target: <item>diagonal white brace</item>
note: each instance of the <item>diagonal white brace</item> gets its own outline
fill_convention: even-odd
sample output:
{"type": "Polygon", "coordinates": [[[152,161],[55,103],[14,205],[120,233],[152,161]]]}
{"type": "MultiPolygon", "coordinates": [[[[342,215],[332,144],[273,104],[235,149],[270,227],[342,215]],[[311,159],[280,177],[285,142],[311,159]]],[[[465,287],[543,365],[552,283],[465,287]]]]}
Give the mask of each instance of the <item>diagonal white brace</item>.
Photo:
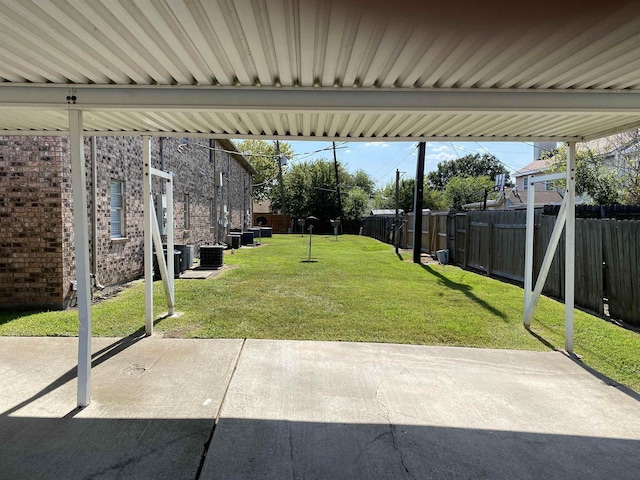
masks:
{"type": "Polygon", "coordinates": [[[540,270],[536,283],[528,304],[525,308],[524,317],[524,325],[529,328],[538,301],[547,278],[549,270],[551,265],[565,224],[567,208],[567,196],[565,196],[561,205],[543,261],[540,270]]]}

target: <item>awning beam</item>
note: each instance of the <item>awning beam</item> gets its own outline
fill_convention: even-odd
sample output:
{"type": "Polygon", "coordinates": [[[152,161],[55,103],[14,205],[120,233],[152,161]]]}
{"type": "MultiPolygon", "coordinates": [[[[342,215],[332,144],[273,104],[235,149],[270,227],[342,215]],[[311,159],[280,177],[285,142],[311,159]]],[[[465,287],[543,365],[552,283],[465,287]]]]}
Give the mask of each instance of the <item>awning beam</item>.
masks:
{"type": "Polygon", "coordinates": [[[8,108],[69,109],[109,111],[202,111],[231,112],[235,111],[312,113],[335,112],[368,113],[372,112],[435,113],[458,113],[467,114],[487,112],[530,114],[570,113],[575,115],[594,114],[637,115],[640,111],[640,92],[632,91],[511,90],[445,89],[364,89],[302,88],[180,86],[157,86],[55,85],[9,85],[0,87],[0,107],[8,108]]]}

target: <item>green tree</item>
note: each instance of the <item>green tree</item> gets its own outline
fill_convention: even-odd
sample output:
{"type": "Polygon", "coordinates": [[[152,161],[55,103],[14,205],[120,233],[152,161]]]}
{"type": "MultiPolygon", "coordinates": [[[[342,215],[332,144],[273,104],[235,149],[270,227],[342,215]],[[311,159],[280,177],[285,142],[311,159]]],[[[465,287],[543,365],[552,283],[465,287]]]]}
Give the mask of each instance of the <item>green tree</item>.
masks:
{"type": "MultiPolygon", "coordinates": [[[[239,151],[243,153],[258,173],[253,178],[253,198],[257,201],[261,201],[272,196],[274,190],[279,192],[278,181],[278,157],[275,142],[253,139],[235,142],[239,151]]],[[[293,158],[293,151],[291,145],[287,142],[280,142],[279,145],[281,154],[290,159],[293,158]]]]}
{"type": "Polygon", "coordinates": [[[350,182],[354,185],[361,188],[366,194],[370,196],[374,194],[375,188],[375,183],[373,179],[362,169],[357,169],[351,176],[350,182]]]}
{"type": "MultiPolygon", "coordinates": [[[[338,204],[334,161],[325,159],[289,164],[284,176],[285,196],[288,211],[295,217],[317,216],[322,222],[341,217],[338,204]]],[[[338,174],[340,182],[344,218],[351,220],[362,217],[362,212],[368,208],[369,196],[368,189],[372,189],[373,182],[365,171],[358,171],[352,175],[338,162],[338,174]]],[[[272,205],[278,207],[280,203],[279,191],[272,195],[272,205]]]]}
{"type": "MultiPolygon", "coordinates": [[[[414,211],[414,197],[415,179],[401,179],[399,183],[399,208],[408,213],[414,211]]],[[[395,180],[388,183],[378,191],[375,197],[374,205],[378,208],[383,209],[395,209],[395,180]]],[[[425,181],[425,187],[423,191],[423,208],[434,210],[442,210],[445,206],[443,192],[428,188],[425,181]]]]}
{"type": "Polygon", "coordinates": [[[461,210],[463,204],[479,202],[484,200],[485,192],[493,190],[494,182],[487,176],[472,177],[468,176],[464,177],[459,176],[449,179],[445,191],[445,198],[448,207],[454,209],[461,210]]]}
{"type": "Polygon", "coordinates": [[[427,177],[429,186],[434,189],[443,191],[451,179],[455,177],[477,177],[486,176],[493,182],[498,174],[505,174],[505,180],[509,183],[510,176],[508,171],[504,165],[495,156],[488,154],[471,154],[457,159],[445,161],[438,163],[436,171],[428,173],[427,177]]]}
{"type": "Polygon", "coordinates": [[[344,220],[351,221],[360,221],[367,215],[369,204],[369,194],[361,186],[356,186],[350,189],[343,202],[343,208],[344,220]]]}
{"type": "MultiPolygon", "coordinates": [[[[604,161],[604,155],[596,150],[587,148],[576,152],[576,195],[588,194],[596,205],[613,205],[621,203],[623,199],[622,193],[624,185],[624,177],[611,165],[607,165],[604,161]]],[[[555,172],[565,172],[567,155],[566,146],[557,148],[557,152],[553,159],[551,170],[555,172]]],[[[563,179],[555,182],[557,188],[566,188],[566,183],[563,179]]]]}

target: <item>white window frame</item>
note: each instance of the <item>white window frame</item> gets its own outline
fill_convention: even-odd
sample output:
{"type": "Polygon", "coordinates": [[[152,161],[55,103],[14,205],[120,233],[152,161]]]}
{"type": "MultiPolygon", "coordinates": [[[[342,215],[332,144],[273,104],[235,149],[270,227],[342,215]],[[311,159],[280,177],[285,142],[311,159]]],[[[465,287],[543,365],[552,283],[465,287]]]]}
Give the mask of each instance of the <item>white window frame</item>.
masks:
{"type": "Polygon", "coordinates": [[[125,181],[118,179],[111,179],[110,184],[110,212],[111,218],[110,233],[111,239],[125,238],[125,203],[124,199],[125,185],[125,181]],[[116,188],[114,194],[114,186],[118,185],[116,188]],[[119,230],[117,227],[119,224],[119,230]]]}

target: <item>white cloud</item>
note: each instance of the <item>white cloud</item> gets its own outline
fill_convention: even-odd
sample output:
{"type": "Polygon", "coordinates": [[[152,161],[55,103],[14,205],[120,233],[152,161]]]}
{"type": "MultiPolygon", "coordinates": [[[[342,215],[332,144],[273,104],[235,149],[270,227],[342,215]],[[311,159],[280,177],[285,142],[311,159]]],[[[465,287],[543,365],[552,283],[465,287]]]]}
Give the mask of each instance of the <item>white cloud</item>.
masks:
{"type": "Polygon", "coordinates": [[[389,143],[383,142],[366,142],[362,145],[365,147],[388,147],[389,145],[389,143]]]}
{"type": "Polygon", "coordinates": [[[425,160],[429,162],[439,162],[447,160],[452,160],[458,157],[454,152],[448,151],[443,151],[433,154],[425,154],[425,160]]]}
{"type": "Polygon", "coordinates": [[[427,151],[438,152],[447,151],[451,151],[451,146],[440,143],[433,143],[427,145],[427,151]]]}

